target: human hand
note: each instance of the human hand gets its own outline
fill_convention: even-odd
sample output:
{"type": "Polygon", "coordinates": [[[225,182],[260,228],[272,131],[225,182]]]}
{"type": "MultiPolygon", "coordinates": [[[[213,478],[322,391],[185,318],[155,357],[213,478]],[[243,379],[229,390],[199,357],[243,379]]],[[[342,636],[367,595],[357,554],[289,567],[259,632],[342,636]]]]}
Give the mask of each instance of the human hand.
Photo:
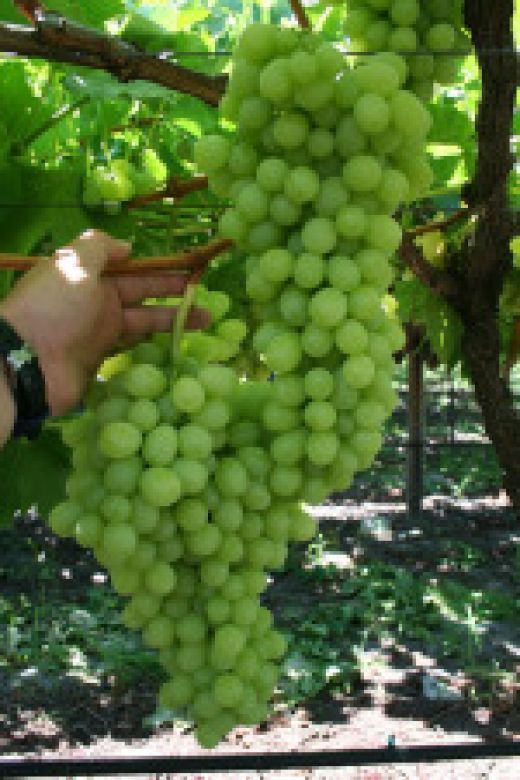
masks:
{"type": "MultiPolygon", "coordinates": [[[[182,294],[187,284],[187,277],[182,273],[102,276],[102,272],[110,263],[124,261],[130,255],[130,245],[91,229],[67,246],[57,251],[53,257],[39,263],[20,280],[0,306],[0,315],[9,322],[37,354],[45,379],[48,404],[53,415],[63,414],[78,404],[91,378],[105,357],[118,348],[131,346],[156,332],[169,331],[177,313],[174,307],[141,305],[144,299],[152,297],[165,297],[182,294]]],[[[188,319],[187,328],[201,328],[208,324],[209,316],[204,310],[194,309],[188,319]]]]}

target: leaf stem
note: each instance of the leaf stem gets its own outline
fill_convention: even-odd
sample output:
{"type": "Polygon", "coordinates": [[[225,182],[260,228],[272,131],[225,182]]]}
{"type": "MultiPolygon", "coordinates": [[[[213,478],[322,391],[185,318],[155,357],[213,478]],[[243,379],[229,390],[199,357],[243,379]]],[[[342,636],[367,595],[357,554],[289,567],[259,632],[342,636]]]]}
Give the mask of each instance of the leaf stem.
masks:
{"type": "Polygon", "coordinates": [[[299,25],[302,29],[306,29],[311,30],[311,25],[309,19],[303,6],[301,0],[290,0],[290,4],[293,12],[297,20],[299,25]]]}

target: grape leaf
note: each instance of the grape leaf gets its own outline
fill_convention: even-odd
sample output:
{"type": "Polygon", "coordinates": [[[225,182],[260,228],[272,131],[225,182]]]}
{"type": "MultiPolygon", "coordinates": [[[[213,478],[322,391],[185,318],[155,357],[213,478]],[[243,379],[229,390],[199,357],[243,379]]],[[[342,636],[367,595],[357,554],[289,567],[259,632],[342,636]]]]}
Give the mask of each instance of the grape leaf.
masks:
{"type": "Polygon", "coordinates": [[[0,453],[0,473],[2,477],[2,485],[0,491],[0,523],[8,522],[16,511],[26,511],[36,505],[41,514],[47,514],[53,506],[63,498],[65,491],[65,480],[70,468],[70,461],[68,450],[62,442],[57,428],[49,426],[45,428],[37,439],[30,441],[23,439],[12,439],[0,453]]]}
{"type": "Polygon", "coordinates": [[[88,0],[88,3],[83,0],[52,0],[50,6],[52,10],[72,20],[90,27],[98,28],[103,28],[105,21],[119,15],[125,14],[125,3],[121,0],[88,0]]]}

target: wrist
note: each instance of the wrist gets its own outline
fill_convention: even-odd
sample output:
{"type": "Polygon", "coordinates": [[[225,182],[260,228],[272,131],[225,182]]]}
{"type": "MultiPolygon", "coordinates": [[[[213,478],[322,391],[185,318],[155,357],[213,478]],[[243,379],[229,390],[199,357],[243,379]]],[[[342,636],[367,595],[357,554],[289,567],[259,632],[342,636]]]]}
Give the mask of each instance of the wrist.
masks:
{"type": "Polygon", "coordinates": [[[13,393],[8,378],[7,371],[7,367],[4,361],[0,357],[0,447],[2,447],[10,437],[13,431],[16,417],[16,408],[13,393]]]}
{"type": "Polygon", "coordinates": [[[37,328],[30,327],[32,320],[30,311],[24,311],[23,304],[12,295],[6,298],[0,305],[0,317],[8,323],[28,346],[33,354],[37,359],[44,382],[46,399],[52,413],[56,413],[56,408],[60,404],[55,402],[57,394],[58,383],[55,376],[57,372],[54,366],[52,351],[46,347],[45,340],[42,336],[35,332],[37,328]]]}

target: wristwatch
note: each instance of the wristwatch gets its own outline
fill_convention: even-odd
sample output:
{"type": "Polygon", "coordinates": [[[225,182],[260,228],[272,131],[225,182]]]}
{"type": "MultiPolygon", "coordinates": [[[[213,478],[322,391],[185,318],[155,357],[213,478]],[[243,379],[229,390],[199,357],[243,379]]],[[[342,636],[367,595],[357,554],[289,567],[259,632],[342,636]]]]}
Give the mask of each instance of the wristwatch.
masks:
{"type": "Polygon", "coordinates": [[[46,398],[45,382],[38,359],[31,349],[8,322],[0,317],[0,365],[5,362],[8,383],[13,394],[16,408],[16,418],[13,436],[18,437],[25,436],[30,439],[35,438],[40,432],[44,422],[50,413],[46,398]]]}

